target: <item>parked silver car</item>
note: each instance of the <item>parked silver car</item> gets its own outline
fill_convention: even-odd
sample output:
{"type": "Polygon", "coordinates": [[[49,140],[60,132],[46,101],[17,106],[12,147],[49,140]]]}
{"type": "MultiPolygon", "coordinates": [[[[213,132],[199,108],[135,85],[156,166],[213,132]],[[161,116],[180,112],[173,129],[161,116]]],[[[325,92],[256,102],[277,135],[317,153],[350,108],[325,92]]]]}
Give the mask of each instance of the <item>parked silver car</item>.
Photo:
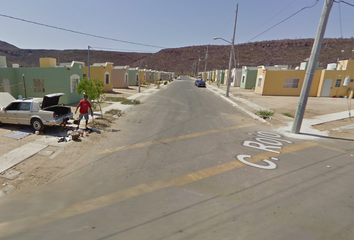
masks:
{"type": "Polygon", "coordinates": [[[0,126],[2,123],[13,124],[31,125],[35,131],[42,131],[44,128],[44,126],[49,126],[60,125],[66,122],[73,114],[70,107],[62,106],[58,105],[60,96],[65,95],[64,93],[59,93],[49,94],[41,98],[30,98],[15,100],[10,94],[6,93],[0,93],[0,126]]]}

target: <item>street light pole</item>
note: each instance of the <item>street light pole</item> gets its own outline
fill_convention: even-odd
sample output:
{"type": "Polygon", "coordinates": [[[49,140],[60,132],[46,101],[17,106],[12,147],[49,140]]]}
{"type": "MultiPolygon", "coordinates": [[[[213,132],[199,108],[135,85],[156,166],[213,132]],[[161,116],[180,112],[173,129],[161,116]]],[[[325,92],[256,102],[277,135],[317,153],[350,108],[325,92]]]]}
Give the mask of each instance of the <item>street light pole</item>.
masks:
{"type": "Polygon", "coordinates": [[[293,124],[291,132],[298,134],[300,131],[301,126],[306,107],[309,94],[311,87],[316,66],[320,52],[327,23],[328,22],[329,14],[333,4],[333,0],[325,0],[316,36],[313,46],[306,73],[304,80],[303,86],[302,88],[298,105],[293,124]]]}
{"type": "Polygon", "coordinates": [[[208,52],[208,50],[209,44],[208,46],[207,44],[207,49],[205,57],[205,72],[204,70],[205,74],[206,76],[207,66],[208,52]]]}
{"type": "Polygon", "coordinates": [[[198,64],[197,77],[199,76],[199,72],[200,58],[200,52],[198,49],[198,64]]]}
{"type": "Polygon", "coordinates": [[[139,83],[138,81],[139,88],[139,92],[140,94],[141,82],[141,76],[140,72],[141,66],[141,61],[140,59],[139,66],[139,71],[138,75],[139,73],[138,79],[139,83]]]}
{"type": "Polygon", "coordinates": [[[238,9],[238,5],[237,3],[236,8],[235,19],[233,35],[231,47],[229,63],[228,77],[227,82],[226,97],[229,97],[230,85],[229,78],[230,80],[231,75],[232,63],[233,53],[235,37],[236,27],[237,19],[238,9]]]}

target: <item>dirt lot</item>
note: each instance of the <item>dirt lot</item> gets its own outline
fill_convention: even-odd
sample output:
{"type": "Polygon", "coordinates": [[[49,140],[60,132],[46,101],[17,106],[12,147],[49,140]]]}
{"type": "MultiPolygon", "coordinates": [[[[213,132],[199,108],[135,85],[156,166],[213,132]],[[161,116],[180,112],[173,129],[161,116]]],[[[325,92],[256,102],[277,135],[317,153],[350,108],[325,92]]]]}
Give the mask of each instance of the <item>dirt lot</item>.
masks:
{"type": "Polygon", "coordinates": [[[352,140],[354,140],[354,118],[352,117],[353,118],[348,118],[336,121],[328,122],[323,124],[315,125],[314,127],[319,130],[322,131],[329,131],[329,135],[330,137],[347,139],[352,140]]]}
{"type": "MultiPolygon", "coordinates": [[[[108,114],[100,118],[94,120],[93,122],[89,123],[89,127],[93,130],[92,132],[86,131],[84,136],[77,141],[72,141],[65,143],[57,143],[54,145],[50,145],[38,153],[15,166],[12,170],[20,171],[21,173],[17,178],[11,180],[0,177],[0,190],[6,187],[1,185],[6,184],[16,187],[12,191],[38,186],[56,180],[65,175],[90,163],[87,157],[91,155],[93,150],[93,146],[97,147],[97,143],[108,134],[119,132],[119,129],[112,129],[111,126],[114,121],[118,121],[119,119],[114,119],[112,115],[108,114]],[[51,151],[52,153],[48,155],[51,151]]],[[[30,142],[38,141],[42,138],[58,138],[67,134],[61,127],[52,127],[39,136],[34,134],[19,140],[3,137],[3,135],[21,128],[27,128],[24,126],[8,125],[0,129],[0,145],[2,154],[30,142]]],[[[70,128],[70,123],[67,128],[70,128]]]]}

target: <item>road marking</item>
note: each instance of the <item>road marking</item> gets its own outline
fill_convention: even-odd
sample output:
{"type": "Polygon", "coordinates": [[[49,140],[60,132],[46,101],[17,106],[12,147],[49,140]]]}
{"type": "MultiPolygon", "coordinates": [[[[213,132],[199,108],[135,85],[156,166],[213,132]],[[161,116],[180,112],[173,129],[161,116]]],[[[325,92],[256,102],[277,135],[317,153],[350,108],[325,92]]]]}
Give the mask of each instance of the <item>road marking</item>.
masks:
{"type": "Polygon", "coordinates": [[[225,131],[233,130],[248,127],[256,125],[254,124],[246,124],[244,125],[243,125],[231,127],[215,130],[213,130],[202,132],[192,134],[184,135],[172,138],[165,139],[147,142],[134,144],[132,145],[122,146],[105,150],[101,152],[99,152],[99,154],[103,154],[116,152],[124,150],[128,150],[138,148],[144,147],[161,144],[162,143],[166,143],[180,140],[185,139],[197,137],[210,134],[217,133],[225,131]]]}
{"type": "Polygon", "coordinates": [[[323,145],[319,145],[320,147],[335,151],[344,153],[348,153],[348,151],[336,148],[334,148],[329,146],[323,145]]]}
{"type": "MultiPolygon", "coordinates": [[[[50,217],[40,216],[30,217],[9,222],[0,223],[0,236],[5,236],[12,233],[24,230],[31,226],[32,227],[45,223],[54,221],[70,217],[94,210],[138,196],[172,186],[182,186],[197,181],[229,171],[242,167],[246,165],[236,160],[227,163],[218,165],[213,167],[201,170],[165,181],[158,181],[142,184],[116,192],[91,199],[85,200],[68,206],[63,209],[57,210],[53,212],[50,217]]],[[[254,156],[250,162],[255,163],[260,161],[265,158],[270,158],[316,146],[327,148],[327,146],[310,142],[306,142],[301,144],[290,146],[283,149],[280,154],[268,152],[260,154],[254,156]]],[[[343,151],[340,149],[330,149],[341,152],[343,151]]]]}
{"type": "MultiPolygon", "coordinates": [[[[133,197],[139,196],[169,187],[174,186],[178,187],[236,169],[247,165],[237,160],[235,160],[230,162],[218,165],[164,181],[156,181],[142,184],[125,189],[112,193],[94,198],[78,202],[57,210],[52,210],[49,215],[48,211],[42,215],[24,218],[8,222],[0,223],[0,237],[2,237],[34,227],[38,225],[71,217],[80,214],[99,209],[103,207],[118,203],[133,197]]],[[[253,158],[248,162],[256,163],[266,158],[277,157],[285,154],[302,150],[316,146],[324,146],[311,142],[305,142],[300,144],[290,146],[283,148],[279,154],[277,153],[267,152],[253,156],[253,158]]]]}

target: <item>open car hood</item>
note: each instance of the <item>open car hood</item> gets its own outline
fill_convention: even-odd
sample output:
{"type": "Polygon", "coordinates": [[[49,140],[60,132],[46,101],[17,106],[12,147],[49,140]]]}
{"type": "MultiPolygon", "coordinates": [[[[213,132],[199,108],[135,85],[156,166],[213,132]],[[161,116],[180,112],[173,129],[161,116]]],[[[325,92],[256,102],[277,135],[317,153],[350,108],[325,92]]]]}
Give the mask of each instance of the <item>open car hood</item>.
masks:
{"type": "Polygon", "coordinates": [[[42,105],[42,109],[52,106],[58,105],[59,101],[59,98],[64,95],[66,94],[62,93],[52,93],[54,94],[49,94],[44,96],[43,99],[42,105]]]}
{"type": "Polygon", "coordinates": [[[7,92],[0,92],[0,108],[8,106],[12,101],[16,100],[12,95],[7,92]]]}

